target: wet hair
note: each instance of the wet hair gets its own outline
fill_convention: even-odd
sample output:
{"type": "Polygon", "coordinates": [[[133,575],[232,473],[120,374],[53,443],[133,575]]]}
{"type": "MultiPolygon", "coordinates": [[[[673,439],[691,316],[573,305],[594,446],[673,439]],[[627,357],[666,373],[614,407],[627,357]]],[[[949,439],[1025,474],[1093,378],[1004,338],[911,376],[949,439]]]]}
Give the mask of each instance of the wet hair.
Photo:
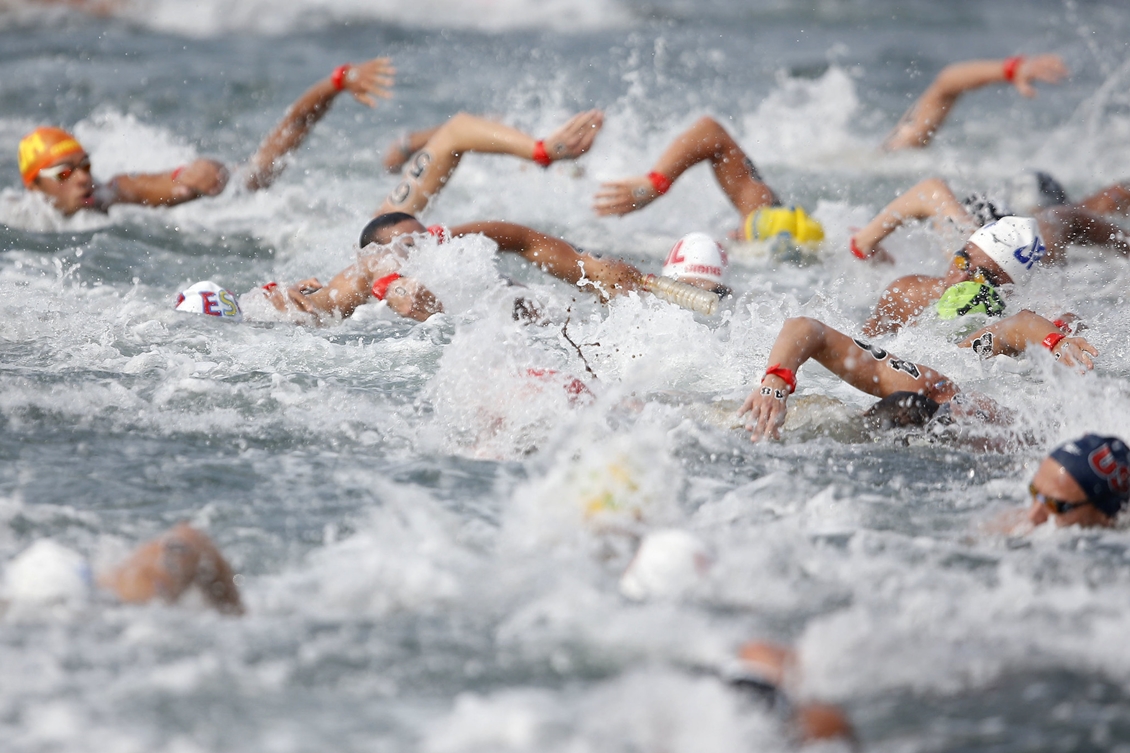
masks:
{"type": "Polygon", "coordinates": [[[387,242],[379,240],[380,232],[386,228],[408,221],[418,221],[414,215],[403,212],[390,212],[376,216],[367,224],[360,235],[359,246],[364,249],[368,244],[387,242]]]}
{"type": "Polygon", "coordinates": [[[983,226],[1007,216],[1012,216],[1013,212],[999,201],[995,202],[984,194],[972,194],[961,201],[962,205],[975,220],[979,224],[983,226]]]}
{"type": "Polygon", "coordinates": [[[925,426],[939,409],[940,404],[925,396],[909,391],[898,391],[884,398],[872,406],[864,413],[864,422],[870,428],[877,430],[889,430],[903,428],[925,426]]]}
{"type": "Polygon", "coordinates": [[[1069,203],[1069,200],[1065,189],[1062,184],[1047,172],[1036,170],[1034,173],[1037,185],[1037,190],[1046,202],[1045,206],[1063,205],[1069,203]]]}

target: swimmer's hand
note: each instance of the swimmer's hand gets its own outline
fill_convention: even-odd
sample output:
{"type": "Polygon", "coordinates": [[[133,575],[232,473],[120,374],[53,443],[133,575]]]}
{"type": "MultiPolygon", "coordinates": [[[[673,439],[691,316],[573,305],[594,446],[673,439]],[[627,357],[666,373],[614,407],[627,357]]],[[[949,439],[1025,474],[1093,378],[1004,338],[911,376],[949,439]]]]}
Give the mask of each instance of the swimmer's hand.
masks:
{"type": "Polygon", "coordinates": [[[369,107],[374,107],[376,103],[375,97],[386,99],[391,98],[394,84],[396,70],[389,58],[378,58],[363,63],[351,66],[343,78],[343,89],[349,92],[360,102],[369,107]]]}
{"type": "Polygon", "coordinates": [[[603,124],[603,112],[594,109],[582,113],[578,113],[544,140],[546,152],[552,161],[578,158],[590,149],[603,124]]]}
{"type": "Polygon", "coordinates": [[[172,181],[173,185],[173,196],[179,201],[189,200],[202,196],[215,196],[222,192],[226,185],[229,178],[229,172],[223,164],[217,161],[208,159],[199,159],[179,169],[172,181]]]}
{"type": "Polygon", "coordinates": [[[788,385],[781,378],[774,375],[767,375],[760,386],[754,389],[746,399],[739,410],[738,415],[749,414],[744,427],[751,432],[751,441],[756,442],[764,438],[780,439],[780,428],[784,425],[787,412],[788,385]]]}
{"type": "Polygon", "coordinates": [[[1094,366],[1093,357],[1099,356],[1099,351],[1084,338],[1080,337],[1066,337],[1058,343],[1052,351],[1052,353],[1056,360],[1067,366],[1072,367],[1081,372],[1093,370],[1094,366]]]}
{"type": "Polygon", "coordinates": [[[308,278],[290,286],[290,289],[301,295],[309,295],[325,287],[317,278],[308,278]]]}
{"type": "Polygon", "coordinates": [[[624,215],[642,208],[654,201],[660,195],[656,190],[647,176],[639,176],[623,180],[604,183],[596,194],[593,209],[598,216],[624,215]]]}
{"type": "Polygon", "coordinates": [[[1069,71],[1060,55],[1048,54],[1023,59],[1017,68],[1013,83],[1016,89],[1025,97],[1032,98],[1038,93],[1033,85],[1034,81],[1056,84],[1068,75],[1069,71]]]}
{"type": "Polygon", "coordinates": [[[393,282],[387,291],[385,300],[391,309],[402,316],[419,321],[424,321],[434,314],[444,312],[443,306],[433,294],[418,281],[411,278],[401,277],[393,282]]]}

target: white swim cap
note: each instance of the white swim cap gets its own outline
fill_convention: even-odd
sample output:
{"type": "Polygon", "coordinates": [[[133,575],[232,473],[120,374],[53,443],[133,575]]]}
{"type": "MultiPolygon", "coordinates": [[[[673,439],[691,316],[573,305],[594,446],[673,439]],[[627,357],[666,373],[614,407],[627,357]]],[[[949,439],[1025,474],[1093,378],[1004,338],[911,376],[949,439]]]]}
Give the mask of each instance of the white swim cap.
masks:
{"type": "Polygon", "coordinates": [[[691,534],[678,529],[664,529],[651,532],[642,539],[636,554],[620,580],[620,591],[626,597],[634,600],[677,597],[697,584],[706,573],[713,562],[713,558],[705,544],[691,534]]]}
{"type": "Polygon", "coordinates": [[[688,277],[702,278],[721,284],[727,263],[727,257],[720,245],[705,233],[695,232],[684,236],[671,248],[662,270],[662,276],[678,279],[688,277]]]}
{"type": "Polygon", "coordinates": [[[202,281],[194,284],[178,294],[175,306],[176,311],[209,315],[232,321],[242,321],[242,315],[237,296],[233,293],[210,281],[202,281]]]}
{"type": "Polygon", "coordinates": [[[1014,283],[1020,283],[1035,264],[1041,260],[1047,250],[1039,234],[1036,220],[1029,217],[1009,216],[984,226],[973,234],[969,240],[1000,266],[1003,271],[1011,277],[1014,283]]]}
{"type": "Polygon", "coordinates": [[[47,603],[87,598],[92,588],[93,579],[90,567],[81,555],[49,539],[44,539],[36,542],[11,561],[5,571],[3,592],[6,598],[14,602],[47,603]]]}

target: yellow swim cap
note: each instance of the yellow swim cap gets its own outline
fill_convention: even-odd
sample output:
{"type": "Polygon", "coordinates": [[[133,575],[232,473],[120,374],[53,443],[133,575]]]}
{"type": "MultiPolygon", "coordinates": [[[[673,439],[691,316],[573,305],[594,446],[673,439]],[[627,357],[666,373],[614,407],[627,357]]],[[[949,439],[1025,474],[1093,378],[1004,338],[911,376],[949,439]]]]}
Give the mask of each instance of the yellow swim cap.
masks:
{"type": "Polygon", "coordinates": [[[18,152],[19,168],[26,187],[30,187],[41,170],[60,158],[85,151],[73,136],[65,130],[53,127],[39,127],[20,140],[18,152]]]}
{"type": "Polygon", "coordinates": [[[746,241],[767,241],[782,235],[788,235],[796,244],[814,244],[824,240],[824,233],[821,223],[810,217],[801,207],[763,207],[749,214],[745,220],[743,227],[743,235],[746,241]]]}

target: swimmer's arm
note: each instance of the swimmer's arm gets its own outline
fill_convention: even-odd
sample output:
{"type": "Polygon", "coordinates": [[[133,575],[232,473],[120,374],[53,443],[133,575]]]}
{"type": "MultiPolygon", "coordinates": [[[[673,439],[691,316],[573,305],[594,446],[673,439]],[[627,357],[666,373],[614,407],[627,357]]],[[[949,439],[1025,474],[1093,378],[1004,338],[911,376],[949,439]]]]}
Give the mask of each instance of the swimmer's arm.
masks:
{"type": "MultiPolygon", "coordinates": [[[[769,355],[769,365],[777,364],[795,374],[801,365],[812,358],[848,384],[866,393],[882,398],[899,391],[909,391],[923,394],[941,403],[956,394],[956,387],[944,376],[924,366],[896,359],[879,349],[865,349],[850,337],[816,320],[804,316],[786,320],[769,355]],[[876,351],[883,357],[877,358],[876,351]]],[[[787,384],[780,376],[768,374],[742,405],[739,414],[751,413],[747,423],[754,440],[767,436],[778,437],[780,426],[784,424],[786,399],[776,399],[776,391],[787,390],[787,384]],[[761,395],[761,385],[775,390],[771,395],[761,395]]]]}
{"type": "Polygon", "coordinates": [[[151,206],[172,206],[204,196],[213,196],[221,193],[228,181],[229,173],[222,163],[208,159],[199,159],[177,169],[163,173],[149,174],[129,174],[116,176],[111,182],[111,203],[141,204],[151,206]]]}
{"type": "MultiPolygon", "coordinates": [[[[259,190],[269,187],[285,168],[282,158],[301,144],[315,124],[327,113],[333,101],[340,92],[335,88],[331,77],[327,77],[309,88],[290,108],[284,117],[268,135],[250,161],[250,170],[246,184],[249,190],[259,190]]],[[[370,107],[376,104],[374,97],[389,99],[394,82],[395,70],[388,58],[378,58],[351,67],[342,79],[343,91],[348,91],[360,102],[370,107]]]]}
{"type": "MultiPolygon", "coordinates": [[[[379,257],[362,259],[338,273],[327,285],[321,286],[316,279],[307,280],[291,286],[285,291],[285,298],[277,289],[268,294],[269,299],[279,310],[287,310],[287,301],[299,310],[325,317],[349,318],[360,307],[372,299],[372,288],[374,281],[388,272],[388,268],[379,266],[379,257]]],[[[404,317],[423,322],[432,315],[443,311],[442,305],[430,291],[414,278],[401,277],[389,286],[384,299],[392,310],[404,317]]]]}
{"type": "MultiPolygon", "coordinates": [[[[683,173],[700,162],[709,162],[720,187],[743,217],[759,208],[776,204],[778,200],[774,192],[762,179],[753,162],[721,124],[709,117],[702,117],[686,131],[675,138],[651,169],[674,184],[683,173]]],[[[593,209],[600,216],[624,215],[642,208],[660,196],[649,175],[644,175],[604,183],[596,194],[593,209]]]]}
{"type": "Polygon", "coordinates": [[[139,547],[124,563],[99,577],[99,585],[113,592],[118,598],[127,603],[144,603],[158,598],[170,603],[175,602],[193,585],[198,586],[207,601],[219,611],[235,614],[243,613],[243,608],[232,568],[207,535],[185,524],[180,524],[158,538],[139,547]]]}
{"type": "MultiPolygon", "coordinates": [[[[403,179],[386,198],[376,214],[399,211],[417,214],[425,209],[431,198],[443,189],[466,152],[508,154],[533,161],[538,140],[532,136],[504,124],[467,113],[458,113],[433,132],[431,138],[406,165],[403,179]]],[[[577,114],[543,140],[547,156],[551,161],[574,159],[588,151],[603,124],[603,114],[596,109],[577,114]]]]}
{"type": "Polygon", "coordinates": [[[424,147],[424,146],[439,129],[439,125],[425,130],[412,132],[393,142],[387,147],[383,163],[387,172],[392,173],[398,172],[412,155],[424,147]]]}
{"type": "MultiPolygon", "coordinates": [[[[1052,334],[1061,334],[1059,328],[1052,322],[1030,311],[1025,310],[975,332],[959,344],[959,347],[972,348],[984,357],[1001,354],[1016,356],[1033,346],[1042,346],[1045,339],[1052,334]]],[[[1086,339],[1079,337],[1063,337],[1052,350],[1053,356],[1066,365],[1091,370],[1094,366],[1093,359],[1099,352],[1086,339]]]]}
{"type": "MultiPolygon", "coordinates": [[[[882,145],[887,151],[928,146],[962,93],[991,84],[1005,82],[1005,60],[981,60],[955,63],[945,67],[904,116],[882,145]]],[[[1041,55],[1022,59],[1016,68],[1012,83],[1026,98],[1035,96],[1034,81],[1057,83],[1068,75],[1068,69],[1059,55],[1041,55]]]]}
{"type": "Polygon", "coordinates": [[[643,276],[637,268],[622,261],[598,258],[587,253],[579,252],[570,244],[565,241],[517,224],[502,222],[475,222],[452,228],[452,235],[482,234],[494,240],[502,251],[517,253],[544,271],[576,286],[582,280],[606,302],[611,296],[637,289],[643,276]]]}
{"type": "Polygon", "coordinates": [[[875,309],[862,328],[865,335],[872,336],[895,332],[937,300],[943,292],[945,285],[940,279],[921,275],[908,275],[896,280],[884,290],[875,309]]]}
{"type": "Polygon", "coordinates": [[[865,226],[854,234],[852,241],[860,252],[869,257],[879,251],[878,244],[909,219],[949,219],[964,231],[971,232],[976,229],[976,223],[956,197],[945,181],[939,178],[930,178],[920,182],[893,200],[865,226]]]}
{"type": "Polygon", "coordinates": [[[1125,215],[1130,214],[1130,183],[1122,182],[1109,186],[1079,202],[1078,207],[1101,214],[1118,214],[1125,215]]]}

